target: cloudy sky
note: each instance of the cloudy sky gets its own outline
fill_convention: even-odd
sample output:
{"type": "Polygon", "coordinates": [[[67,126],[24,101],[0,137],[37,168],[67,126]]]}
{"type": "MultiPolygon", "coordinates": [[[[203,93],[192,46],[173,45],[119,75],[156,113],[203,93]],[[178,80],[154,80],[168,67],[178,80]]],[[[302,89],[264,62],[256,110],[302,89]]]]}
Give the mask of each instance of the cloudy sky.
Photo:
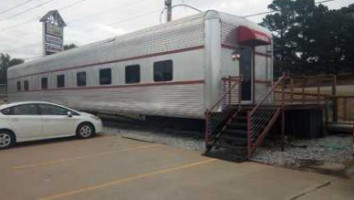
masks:
{"type": "MultiPolygon", "coordinates": [[[[13,57],[32,59],[39,57],[42,53],[41,45],[42,35],[42,26],[38,19],[50,10],[57,9],[60,13],[67,24],[65,31],[65,44],[74,43],[80,46],[86,44],[105,39],[155,25],[160,24],[160,13],[164,6],[164,0],[10,0],[0,0],[0,52],[9,54],[13,57]]],[[[173,4],[179,4],[184,3],[195,7],[201,10],[213,9],[241,16],[268,11],[267,6],[273,0],[173,0],[173,4]]],[[[173,11],[173,19],[180,18],[197,12],[187,8],[177,7],[173,11]]],[[[354,0],[336,0],[334,1],[325,3],[330,9],[336,9],[354,3],[354,0]]],[[[263,16],[247,18],[258,23],[263,16]]]]}

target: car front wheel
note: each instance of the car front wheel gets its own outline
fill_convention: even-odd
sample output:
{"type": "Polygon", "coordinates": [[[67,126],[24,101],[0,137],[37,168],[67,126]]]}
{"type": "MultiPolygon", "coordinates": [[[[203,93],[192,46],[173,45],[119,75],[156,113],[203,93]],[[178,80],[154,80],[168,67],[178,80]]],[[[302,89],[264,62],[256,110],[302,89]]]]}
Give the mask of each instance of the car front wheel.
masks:
{"type": "Polygon", "coordinates": [[[95,133],[95,131],[92,125],[88,123],[84,123],[84,124],[79,125],[79,127],[78,127],[76,135],[80,138],[87,138],[92,137],[95,133]]]}
{"type": "Polygon", "coordinates": [[[14,144],[15,140],[13,135],[11,135],[13,134],[7,131],[0,131],[0,149],[5,149],[10,147],[14,144]]]}

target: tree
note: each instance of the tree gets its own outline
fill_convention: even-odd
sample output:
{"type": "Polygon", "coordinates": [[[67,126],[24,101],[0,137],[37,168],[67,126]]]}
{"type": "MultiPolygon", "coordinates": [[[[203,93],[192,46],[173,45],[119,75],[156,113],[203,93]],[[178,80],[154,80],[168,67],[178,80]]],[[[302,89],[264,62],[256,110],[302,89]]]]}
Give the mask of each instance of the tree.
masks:
{"type": "Polygon", "coordinates": [[[67,50],[72,49],[77,47],[78,46],[72,43],[71,44],[65,45],[64,46],[64,50],[67,50]]]}
{"type": "MultiPolygon", "coordinates": [[[[329,12],[329,19],[334,25],[333,29],[331,30],[332,36],[331,40],[334,41],[336,45],[332,45],[330,50],[332,54],[331,59],[331,64],[335,64],[335,70],[342,72],[350,72],[354,75],[354,47],[353,49],[354,41],[354,4],[343,8],[339,10],[333,10],[329,12]]],[[[326,60],[324,56],[322,56],[322,60],[326,60]]]]}
{"type": "Polygon", "coordinates": [[[275,0],[267,7],[272,11],[274,11],[274,14],[268,15],[264,18],[261,24],[269,29],[273,33],[274,43],[275,70],[276,75],[280,75],[282,71],[287,71],[286,66],[288,66],[288,70],[291,66],[296,61],[295,50],[294,46],[291,39],[290,29],[291,29],[295,19],[295,15],[293,7],[294,2],[291,0],[275,0]]]}
{"type": "Polygon", "coordinates": [[[25,62],[23,61],[25,60],[16,58],[11,59],[10,55],[1,53],[0,56],[0,84],[6,84],[7,82],[7,69],[11,67],[25,62]]]}
{"type": "Polygon", "coordinates": [[[330,10],[322,4],[316,5],[314,0],[275,0],[268,6],[274,13],[266,16],[261,24],[272,31],[274,40],[275,76],[281,75],[282,70],[294,74],[302,74],[337,73],[350,72],[354,73],[353,64],[354,64],[353,47],[354,36],[353,32],[354,26],[354,5],[337,10],[330,10]]]}

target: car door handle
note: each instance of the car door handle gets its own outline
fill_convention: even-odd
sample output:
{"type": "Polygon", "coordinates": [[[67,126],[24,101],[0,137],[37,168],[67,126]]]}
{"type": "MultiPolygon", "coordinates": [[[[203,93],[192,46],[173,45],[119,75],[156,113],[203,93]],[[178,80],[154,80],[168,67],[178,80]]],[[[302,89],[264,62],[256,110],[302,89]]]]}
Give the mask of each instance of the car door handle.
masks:
{"type": "Polygon", "coordinates": [[[11,122],[18,122],[18,119],[11,119],[11,122]]]}

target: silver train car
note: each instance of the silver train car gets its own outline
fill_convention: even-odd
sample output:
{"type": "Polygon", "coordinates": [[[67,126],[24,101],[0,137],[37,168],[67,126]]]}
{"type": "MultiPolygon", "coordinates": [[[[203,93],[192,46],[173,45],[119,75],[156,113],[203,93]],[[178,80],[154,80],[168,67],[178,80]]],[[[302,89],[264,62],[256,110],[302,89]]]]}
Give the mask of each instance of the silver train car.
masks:
{"type": "Polygon", "coordinates": [[[260,26],[241,17],[215,11],[207,11],[202,13],[124,35],[41,58],[12,67],[8,71],[8,97],[10,102],[35,100],[46,101],[66,105],[81,110],[92,112],[115,114],[130,114],[187,118],[203,119],[205,110],[213,105],[218,99],[222,92],[220,86],[222,77],[243,75],[243,86],[242,104],[252,104],[265,94],[273,79],[272,37],[269,31],[260,26]],[[232,59],[234,52],[240,52],[240,59],[232,59]]]}

